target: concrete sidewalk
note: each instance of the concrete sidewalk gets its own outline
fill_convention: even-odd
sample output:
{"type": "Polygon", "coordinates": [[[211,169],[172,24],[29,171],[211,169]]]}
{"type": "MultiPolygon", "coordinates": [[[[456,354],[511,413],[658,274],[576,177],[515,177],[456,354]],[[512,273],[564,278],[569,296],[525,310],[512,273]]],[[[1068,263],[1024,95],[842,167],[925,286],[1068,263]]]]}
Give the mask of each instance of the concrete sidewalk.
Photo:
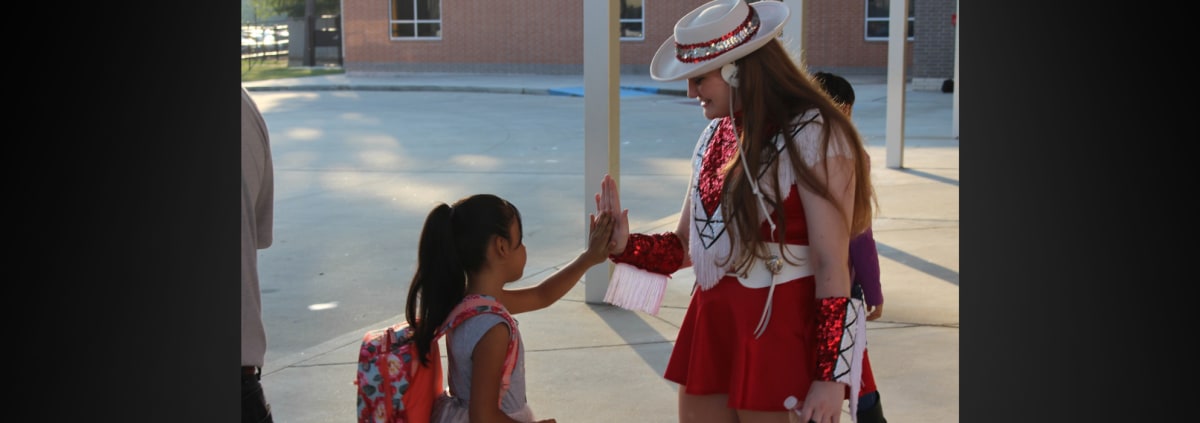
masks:
{"type": "MultiPolygon", "coordinates": [[[[892,422],[959,422],[959,142],[952,134],[951,93],[907,91],[903,169],[886,168],[884,137],[887,93],[884,76],[846,76],[855,86],[857,100],[853,114],[872,156],[872,175],[881,208],[874,227],[879,252],[885,302],[883,318],[867,324],[871,358],[887,419],[892,422]]],[[[671,278],[662,309],[657,317],[585,301],[582,282],[550,308],[517,316],[525,340],[528,401],[538,418],[555,418],[559,422],[677,422],[676,404],[677,386],[661,378],[688,302],[693,279],[689,268],[671,278]]],[[[278,423],[355,422],[354,376],[360,337],[375,324],[352,330],[296,353],[268,355],[263,382],[278,423]]],[[[422,74],[346,74],[244,83],[255,97],[281,91],[379,91],[454,92],[581,96],[582,75],[422,74]]],[[[641,197],[655,197],[677,211],[683,191],[670,191],[662,201],[662,182],[651,177],[622,178],[622,201],[635,214],[641,197]]],[[[685,82],[655,82],[647,75],[621,75],[621,99],[639,96],[672,96],[684,101],[685,82]]],[[[667,212],[630,223],[636,232],[659,232],[673,229],[676,216],[667,212]]],[[[574,255],[549,263],[538,263],[531,254],[526,280],[537,281],[574,255]]],[[[542,238],[578,238],[578,227],[546,224],[542,238]]],[[[698,123],[681,135],[691,145],[702,127],[698,123]]],[[[274,134],[282,121],[265,112],[274,134]]],[[[630,120],[621,125],[644,125],[630,120]]]]}

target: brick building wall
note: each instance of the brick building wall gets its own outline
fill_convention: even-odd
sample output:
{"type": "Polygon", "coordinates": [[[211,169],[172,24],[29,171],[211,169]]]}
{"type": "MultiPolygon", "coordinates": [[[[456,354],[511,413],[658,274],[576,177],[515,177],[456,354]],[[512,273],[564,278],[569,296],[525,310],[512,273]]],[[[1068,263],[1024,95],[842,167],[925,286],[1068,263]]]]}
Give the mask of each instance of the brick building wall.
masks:
{"type": "Polygon", "coordinates": [[[953,78],[955,29],[953,19],[957,6],[956,0],[921,0],[914,3],[916,20],[914,30],[916,39],[921,41],[913,45],[913,60],[912,81],[914,89],[927,90],[939,90],[943,82],[953,78]]]}
{"type": "MultiPolygon", "coordinates": [[[[804,61],[811,69],[846,74],[886,74],[888,49],[887,40],[867,41],[865,33],[865,0],[805,0],[805,44],[804,61]]],[[[906,55],[906,66],[911,68],[913,61],[913,42],[909,40],[906,55]]]]}
{"type": "MultiPolygon", "coordinates": [[[[546,2],[533,0],[441,0],[442,35],[439,40],[391,40],[389,25],[389,0],[343,0],[344,68],[349,72],[412,72],[416,71],[575,74],[583,71],[583,0],[546,2]]],[[[864,34],[865,0],[805,0],[805,50],[802,58],[810,68],[848,74],[885,74],[888,42],[884,41],[867,41],[864,34]]],[[[644,39],[620,41],[621,72],[645,74],[655,51],[672,32],[676,20],[707,0],[644,0],[644,39]]],[[[918,0],[916,31],[922,29],[921,3],[954,4],[955,0],[918,0]]],[[[939,43],[925,54],[934,55],[941,49],[953,59],[953,35],[951,31],[947,47],[939,43]]],[[[906,62],[910,70],[917,61],[915,43],[910,41],[906,62]]]]}
{"type": "MultiPolygon", "coordinates": [[[[533,0],[441,0],[442,35],[439,40],[391,40],[389,24],[389,0],[345,0],[343,4],[345,43],[345,67],[348,72],[393,72],[412,71],[491,72],[559,74],[581,73],[583,64],[583,1],[540,2],[533,0]]],[[[704,0],[672,1],[647,0],[644,12],[644,40],[620,41],[620,55],[623,72],[648,72],[649,61],[660,44],[671,32],[677,18],[700,4],[704,0]]]]}
{"type": "Polygon", "coordinates": [[[433,40],[391,40],[389,20],[390,6],[388,0],[357,0],[343,2],[346,47],[345,68],[349,71],[423,71],[492,72],[544,72],[555,73],[576,71],[581,60],[582,32],[573,28],[582,22],[581,2],[557,2],[556,7],[537,7],[543,3],[527,0],[441,0],[441,38],[433,40]]]}

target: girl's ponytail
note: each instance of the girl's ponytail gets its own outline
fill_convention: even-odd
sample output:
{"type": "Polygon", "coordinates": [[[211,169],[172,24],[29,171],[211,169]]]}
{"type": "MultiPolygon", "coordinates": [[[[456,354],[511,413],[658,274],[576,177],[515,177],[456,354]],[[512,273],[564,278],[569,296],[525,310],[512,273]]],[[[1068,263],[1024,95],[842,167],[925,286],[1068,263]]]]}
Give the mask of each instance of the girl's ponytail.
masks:
{"type": "Polygon", "coordinates": [[[461,264],[454,244],[453,209],[444,203],[435,207],[427,216],[420,238],[416,271],[410,284],[406,307],[406,319],[411,326],[415,328],[415,339],[422,364],[427,364],[427,355],[432,345],[436,331],[447,317],[451,309],[460,302],[465,295],[466,287],[466,274],[461,264]]]}

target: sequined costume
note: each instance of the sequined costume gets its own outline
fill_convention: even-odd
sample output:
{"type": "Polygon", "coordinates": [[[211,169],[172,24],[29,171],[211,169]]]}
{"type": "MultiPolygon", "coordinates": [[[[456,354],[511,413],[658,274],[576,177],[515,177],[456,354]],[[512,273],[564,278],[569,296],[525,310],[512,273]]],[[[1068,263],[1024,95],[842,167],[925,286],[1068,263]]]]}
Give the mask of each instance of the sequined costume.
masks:
{"type": "MultiPolygon", "coordinates": [[[[770,248],[794,257],[775,277],[760,259],[745,275],[734,274],[729,267],[720,265],[738,246],[730,240],[721,213],[720,196],[724,182],[723,167],[737,155],[738,147],[731,117],[713,119],[700,136],[693,157],[693,180],[688,194],[691,219],[688,247],[697,283],[664,375],[693,395],[728,394],[730,408],[764,411],[784,411],[785,398],[793,396],[804,399],[813,380],[834,380],[848,382],[847,398],[858,393],[858,384],[848,381],[861,378],[861,365],[843,366],[861,360],[837,358],[818,364],[818,352],[848,353],[842,347],[865,348],[864,325],[845,325],[846,330],[859,330],[841,339],[841,326],[819,316],[818,307],[842,308],[841,316],[865,321],[865,315],[855,316],[857,308],[847,307],[848,299],[815,299],[815,281],[812,268],[806,263],[808,236],[805,213],[787,153],[773,155],[759,181],[762,194],[770,197],[772,183],[785,188],[782,218],[788,222],[782,240],[771,238],[774,224],[763,218],[761,231],[770,248]],[[821,323],[840,336],[828,341],[831,348],[817,348],[824,338],[820,330],[821,323]]],[[[630,279],[642,282],[665,277],[678,269],[682,261],[675,259],[669,244],[673,236],[633,234],[623,255],[612,257],[622,271],[614,272],[612,283],[628,287],[630,279]]],[[[820,132],[823,121],[815,109],[798,116],[789,135],[776,137],[776,147],[783,150],[785,142],[791,142],[809,164],[818,162],[821,158],[820,132]]],[[[828,154],[851,155],[843,137],[833,137],[828,154]]],[[[639,309],[657,311],[657,304],[639,309]]],[[[863,390],[874,390],[874,386],[862,386],[863,390]]],[[[745,206],[759,208],[759,203],[745,206]]]]}

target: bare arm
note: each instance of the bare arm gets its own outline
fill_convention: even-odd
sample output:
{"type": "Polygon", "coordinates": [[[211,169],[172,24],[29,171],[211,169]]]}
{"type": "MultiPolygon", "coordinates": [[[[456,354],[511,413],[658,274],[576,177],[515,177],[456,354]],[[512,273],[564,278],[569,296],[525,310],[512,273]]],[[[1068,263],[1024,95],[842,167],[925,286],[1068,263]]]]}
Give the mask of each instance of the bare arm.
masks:
{"type": "Polygon", "coordinates": [[[679,267],[684,268],[690,267],[692,264],[690,252],[690,227],[692,218],[690,214],[692,206],[691,201],[690,189],[685,191],[685,195],[683,203],[681,207],[680,217],[675,230],[675,234],[679,239],[683,245],[683,252],[684,250],[683,260],[679,267]]]}
{"type": "Polygon", "coordinates": [[[569,263],[536,285],[515,289],[504,289],[497,298],[511,314],[516,314],[541,309],[549,306],[566,294],[583,276],[592,266],[605,262],[609,254],[610,239],[613,231],[614,219],[609,213],[603,212],[598,215],[592,215],[589,230],[589,242],[587,248],[569,263]]]}
{"type": "Polygon", "coordinates": [[[839,297],[848,297],[850,293],[849,246],[849,231],[850,213],[853,209],[854,192],[852,159],[837,156],[827,158],[824,162],[828,164],[828,176],[821,169],[821,164],[817,164],[816,175],[819,181],[829,187],[834,199],[846,213],[841,212],[833,203],[802,187],[798,190],[804,207],[808,230],[810,250],[810,261],[814,267],[816,282],[816,298],[839,297]]]}
{"type": "Polygon", "coordinates": [[[469,404],[469,417],[471,423],[486,422],[517,422],[502,411],[500,407],[500,391],[505,361],[510,338],[508,325],[502,323],[498,323],[487,331],[476,345],[472,353],[471,400],[469,404]]]}
{"type": "MultiPolygon", "coordinates": [[[[833,197],[833,203],[802,187],[799,191],[804,207],[809,230],[810,262],[814,266],[816,298],[850,297],[849,244],[849,223],[851,219],[849,214],[853,209],[854,188],[853,181],[853,159],[833,155],[816,164],[814,168],[818,181],[828,187],[833,197]],[[840,204],[845,213],[838,210],[834,203],[840,204]],[[828,175],[824,170],[822,163],[828,166],[828,175]]],[[[836,422],[841,413],[845,384],[831,381],[813,381],[800,415],[802,421],[814,420],[821,421],[831,418],[836,422]]]]}

